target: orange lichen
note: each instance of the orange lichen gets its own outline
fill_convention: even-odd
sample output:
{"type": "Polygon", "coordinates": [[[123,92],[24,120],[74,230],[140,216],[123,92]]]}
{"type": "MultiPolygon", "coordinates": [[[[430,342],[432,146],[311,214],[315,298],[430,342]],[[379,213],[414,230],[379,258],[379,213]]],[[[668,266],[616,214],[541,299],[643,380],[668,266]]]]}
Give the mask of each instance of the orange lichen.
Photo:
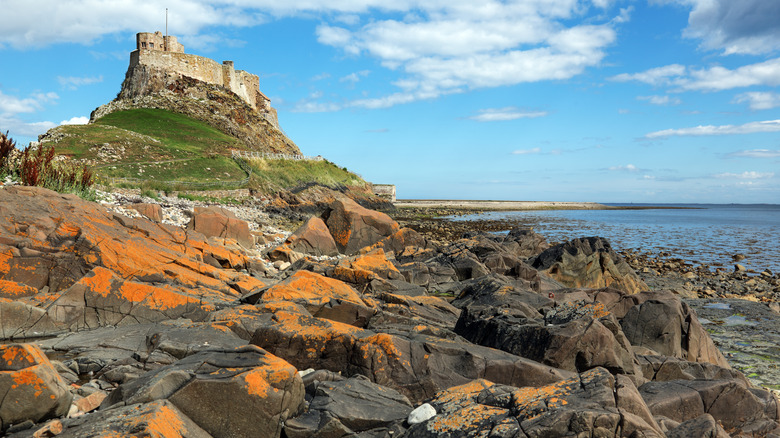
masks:
{"type": "Polygon", "coordinates": [[[139,426],[146,424],[145,432],[152,438],[160,438],[183,437],[188,435],[187,430],[182,420],[180,415],[168,406],[162,405],[156,411],[152,411],[135,418],[130,419],[134,426],[139,426]]]}
{"type": "Polygon", "coordinates": [[[263,299],[268,301],[279,300],[293,300],[298,299],[319,301],[323,298],[331,299],[335,298],[357,303],[362,303],[360,296],[350,287],[346,284],[338,280],[322,276],[322,275],[307,271],[298,271],[290,277],[282,282],[269,288],[263,295],[263,299]]]}
{"type": "Polygon", "coordinates": [[[35,391],[33,396],[37,398],[43,393],[43,389],[46,387],[46,383],[36,374],[28,368],[23,370],[18,371],[12,374],[12,378],[14,383],[11,387],[11,389],[15,389],[20,386],[24,385],[28,386],[32,386],[35,391]]]}
{"type": "Polygon", "coordinates": [[[292,379],[297,371],[295,368],[286,361],[270,354],[264,356],[265,365],[255,368],[246,373],[241,374],[246,383],[247,392],[252,395],[256,395],[262,398],[268,396],[270,392],[278,393],[281,390],[276,388],[284,382],[292,379]]]}
{"type": "Polygon", "coordinates": [[[29,286],[11,281],[4,280],[0,280],[0,296],[4,297],[13,298],[19,298],[19,297],[35,295],[38,290],[30,286],[29,286]]]}
{"type": "Polygon", "coordinates": [[[508,410],[477,404],[472,404],[456,411],[448,415],[438,415],[431,420],[427,425],[428,430],[443,434],[470,429],[477,427],[483,422],[495,416],[505,414],[508,410]]]}
{"type": "Polygon", "coordinates": [[[568,404],[564,397],[571,394],[575,390],[580,387],[580,377],[575,377],[570,379],[557,382],[553,384],[541,387],[528,387],[520,388],[513,392],[513,401],[516,411],[527,418],[533,418],[549,410],[560,408],[568,404]]]}
{"type": "Polygon", "coordinates": [[[10,270],[10,262],[13,257],[12,249],[8,248],[0,252],[0,275],[6,275],[10,270]]]}

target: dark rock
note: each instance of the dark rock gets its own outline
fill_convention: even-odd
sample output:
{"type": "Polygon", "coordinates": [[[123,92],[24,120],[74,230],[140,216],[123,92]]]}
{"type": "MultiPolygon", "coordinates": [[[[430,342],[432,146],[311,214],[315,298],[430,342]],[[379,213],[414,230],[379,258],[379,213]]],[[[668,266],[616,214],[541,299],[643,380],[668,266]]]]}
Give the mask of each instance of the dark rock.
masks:
{"type": "Polygon", "coordinates": [[[416,402],[432,396],[439,390],[480,378],[487,378],[502,383],[518,385],[537,385],[553,382],[566,377],[568,373],[505,352],[463,342],[448,340],[420,334],[406,336],[378,333],[323,319],[312,317],[301,308],[287,303],[274,302],[263,304],[263,310],[273,314],[270,318],[262,320],[251,342],[287,360],[300,369],[321,368],[343,373],[347,376],[361,374],[369,377],[372,382],[395,389],[416,402]]]}
{"type": "Polygon", "coordinates": [[[678,380],[665,382],[648,382],[638,389],[654,416],[663,416],[682,423],[700,417],[706,413],[712,415],[726,430],[763,436],[771,432],[777,434],[780,430],[778,404],[777,399],[770,391],[749,387],[745,382],[738,380],[678,380]]]}
{"type": "Polygon", "coordinates": [[[605,367],[614,373],[637,374],[634,364],[634,358],[627,341],[620,331],[617,321],[599,305],[578,303],[577,307],[590,308],[590,314],[584,311],[582,317],[573,312],[566,320],[561,313],[551,319],[529,318],[528,311],[504,308],[468,306],[464,309],[455,328],[455,332],[472,342],[489,347],[496,348],[564,370],[581,372],[597,367],[605,367]]]}
{"type": "Polygon", "coordinates": [[[687,304],[683,303],[678,299],[657,300],[653,299],[632,307],[620,322],[624,332],[629,341],[633,346],[650,348],[662,355],[670,356],[694,362],[708,362],[728,369],[728,363],[699,322],[695,314],[687,304]]]}
{"type": "Polygon", "coordinates": [[[729,434],[722,428],[710,414],[705,414],[695,418],[684,422],[670,431],[666,434],[667,438],[686,438],[691,437],[714,438],[729,438],[729,434]]]}
{"type": "Polygon", "coordinates": [[[557,281],[569,287],[576,287],[599,288],[610,287],[622,290],[629,293],[636,293],[649,289],[632,269],[611,247],[605,239],[597,237],[588,237],[574,240],[554,246],[544,251],[530,261],[531,266],[549,275],[557,281]]]}

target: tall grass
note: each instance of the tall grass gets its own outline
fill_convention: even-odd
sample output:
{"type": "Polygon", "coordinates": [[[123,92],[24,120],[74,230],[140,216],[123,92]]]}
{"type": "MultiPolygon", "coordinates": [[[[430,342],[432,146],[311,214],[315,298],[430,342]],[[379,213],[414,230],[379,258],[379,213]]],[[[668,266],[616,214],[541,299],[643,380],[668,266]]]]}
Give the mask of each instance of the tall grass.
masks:
{"type": "Polygon", "coordinates": [[[0,169],[2,173],[17,175],[22,185],[44,187],[62,193],[75,193],[84,198],[94,200],[95,196],[94,190],[91,189],[94,183],[92,171],[86,165],[80,166],[68,161],[57,162],[55,158],[56,152],[54,147],[36,147],[28,146],[22,151],[18,162],[14,163],[10,158],[16,144],[7,134],[0,134],[0,169]]]}

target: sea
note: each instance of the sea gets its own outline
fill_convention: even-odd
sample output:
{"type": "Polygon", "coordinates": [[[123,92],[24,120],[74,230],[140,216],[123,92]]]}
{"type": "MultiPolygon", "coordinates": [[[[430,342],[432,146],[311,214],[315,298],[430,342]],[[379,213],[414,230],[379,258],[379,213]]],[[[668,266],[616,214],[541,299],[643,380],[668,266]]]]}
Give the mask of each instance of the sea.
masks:
{"type": "Polygon", "coordinates": [[[776,204],[604,204],[622,209],[596,210],[558,210],[489,212],[448,218],[455,221],[466,220],[502,220],[514,222],[517,226],[531,227],[552,243],[564,242],[579,237],[599,236],[607,239],[616,250],[632,250],[678,258],[694,263],[731,269],[735,264],[734,255],[740,254],[746,257],[737,263],[757,272],[767,269],[774,273],[780,273],[780,205],[776,204]]]}

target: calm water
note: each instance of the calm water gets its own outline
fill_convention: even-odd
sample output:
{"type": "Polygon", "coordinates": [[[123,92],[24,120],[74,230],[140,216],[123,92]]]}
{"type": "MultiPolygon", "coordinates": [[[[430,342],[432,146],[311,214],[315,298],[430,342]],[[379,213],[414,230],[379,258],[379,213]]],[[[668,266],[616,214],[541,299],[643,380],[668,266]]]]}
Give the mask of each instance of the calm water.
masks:
{"type": "MultiPolygon", "coordinates": [[[[502,219],[517,221],[519,225],[532,227],[551,242],[560,242],[579,237],[598,236],[607,238],[615,249],[631,249],[650,252],[667,252],[676,257],[695,262],[728,267],[733,267],[732,254],[744,254],[746,259],[738,262],[748,268],[760,271],[769,267],[774,273],[780,272],[780,205],[770,204],[747,205],[669,204],[661,207],[686,207],[686,209],[600,210],[542,211],[522,212],[490,212],[453,218],[451,220],[502,219]]],[[[641,206],[632,204],[607,204],[618,206],[641,206]]]]}

